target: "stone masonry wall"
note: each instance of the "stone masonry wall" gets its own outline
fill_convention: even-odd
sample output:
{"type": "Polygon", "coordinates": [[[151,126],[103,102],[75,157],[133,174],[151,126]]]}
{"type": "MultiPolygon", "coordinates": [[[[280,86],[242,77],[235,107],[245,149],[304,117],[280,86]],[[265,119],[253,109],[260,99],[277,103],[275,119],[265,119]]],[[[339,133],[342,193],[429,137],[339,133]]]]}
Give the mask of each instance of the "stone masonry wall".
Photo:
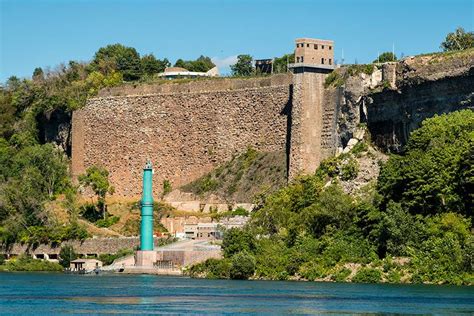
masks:
{"type": "MultiPolygon", "coordinates": [[[[99,238],[87,239],[83,241],[71,241],[63,242],[62,244],[55,247],[46,244],[42,244],[35,248],[20,244],[15,244],[7,249],[0,248],[0,253],[19,255],[26,253],[34,255],[41,254],[54,254],[59,255],[61,247],[68,245],[72,246],[75,252],[82,255],[93,254],[97,255],[100,254],[106,254],[115,253],[122,249],[133,249],[139,246],[140,242],[139,237],[123,237],[121,238],[99,238]]],[[[155,238],[155,246],[158,246],[158,239],[155,238]]]]}
{"type": "Polygon", "coordinates": [[[287,125],[287,117],[283,110],[289,105],[291,77],[286,75],[267,78],[229,81],[222,80],[199,82],[194,86],[190,84],[180,85],[173,84],[137,91],[138,95],[131,95],[129,90],[125,96],[117,95],[122,90],[102,92],[103,96],[89,100],[87,106],[73,113],[72,160],[72,169],[73,177],[83,173],[89,165],[103,165],[110,173],[109,178],[115,189],[115,195],[121,197],[138,197],[141,193],[142,169],[147,159],[151,159],[155,169],[154,182],[154,193],[156,197],[161,193],[163,180],[168,179],[175,188],[196,179],[250,146],[260,151],[277,151],[286,149],[287,125]],[[159,93],[143,94],[148,91],[168,91],[159,93]]]}
{"type": "Polygon", "coordinates": [[[329,143],[333,129],[334,114],[334,106],[329,112],[324,95],[324,82],[328,71],[320,70],[303,70],[295,69],[293,90],[290,138],[289,176],[289,180],[301,173],[306,174],[310,174],[314,172],[331,147],[329,143]],[[328,137],[327,143],[322,144],[322,138],[323,130],[328,137]],[[323,113],[327,119],[323,122],[323,113]]]}

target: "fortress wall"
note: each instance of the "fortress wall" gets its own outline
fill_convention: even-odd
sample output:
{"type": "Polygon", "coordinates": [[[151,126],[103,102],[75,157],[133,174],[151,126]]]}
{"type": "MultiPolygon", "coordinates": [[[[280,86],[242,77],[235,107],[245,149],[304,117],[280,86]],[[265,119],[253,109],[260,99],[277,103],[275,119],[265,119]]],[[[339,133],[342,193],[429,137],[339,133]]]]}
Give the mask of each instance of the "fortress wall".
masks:
{"type": "MultiPolygon", "coordinates": [[[[153,161],[155,170],[154,181],[154,193],[156,197],[161,193],[163,180],[168,179],[175,188],[196,179],[250,146],[260,151],[278,151],[286,149],[287,116],[283,112],[290,101],[290,76],[285,75],[260,79],[201,81],[180,85],[175,84],[163,85],[154,88],[171,92],[119,96],[106,96],[90,99],[84,108],[74,112],[73,118],[72,169],[73,176],[83,173],[88,166],[101,165],[109,169],[111,182],[115,189],[115,195],[125,197],[138,197],[141,193],[141,172],[147,158],[153,161]],[[224,90],[213,90],[217,87],[224,90]]],[[[126,89],[126,94],[132,93],[126,89]]]]}
{"type": "Polygon", "coordinates": [[[181,80],[168,80],[163,83],[141,84],[129,84],[103,89],[99,93],[99,97],[156,94],[182,93],[197,92],[211,92],[259,88],[287,85],[291,84],[292,80],[291,74],[277,74],[269,77],[259,78],[244,78],[240,79],[232,78],[208,78],[194,79],[188,82],[181,80]]]}

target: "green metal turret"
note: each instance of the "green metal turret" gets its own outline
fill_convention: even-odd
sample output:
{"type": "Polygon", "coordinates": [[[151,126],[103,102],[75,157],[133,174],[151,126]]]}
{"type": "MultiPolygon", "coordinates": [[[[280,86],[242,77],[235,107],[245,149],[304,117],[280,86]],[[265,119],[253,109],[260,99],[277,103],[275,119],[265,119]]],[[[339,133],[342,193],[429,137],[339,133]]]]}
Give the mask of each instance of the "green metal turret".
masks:
{"type": "Polygon", "coordinates": [[[145,251],[152,250],[154,249],[153,232],[153,207],[152,184],[152,176],[153,172],[151,160],[148,160],[143,170],[143,187],[141,203],[141,218],[140,241],[140,250],[145,251]]]}

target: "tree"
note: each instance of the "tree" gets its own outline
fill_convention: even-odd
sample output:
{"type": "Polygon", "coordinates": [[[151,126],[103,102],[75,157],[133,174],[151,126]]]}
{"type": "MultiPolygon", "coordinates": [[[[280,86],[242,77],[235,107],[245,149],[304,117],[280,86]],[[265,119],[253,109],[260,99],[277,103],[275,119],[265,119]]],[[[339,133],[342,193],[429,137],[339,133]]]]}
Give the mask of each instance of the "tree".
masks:
{"type": "Polygon", "coordinates": [[[412,132],[406,147],[406,152],[402,155],[393,155],[382,168],[378,180],[378,190],[384,198],[385,204],[392,200],[399,203],[413,214],[433,214],[452,211],[472,216],[472,210],[468,207],[472,202],[472,196],[466,190],[472,183],[471,169],[466,167],[472,147],[472,135],[474,131],[474,110],[463,110],[427,119],[422,123],[422,127],[412,132]]]}
{"type": "Polygon", "coordinates": [[[124,80],[129,81],[138,80],[142,76],[141,63],[140,57],[135,48],[125,46],[121,44],[115,44],[100,48],[95,54],[93,60],[91,63],[92,70],[97,70],[105,74],[109,74],[112,70],[116,70],[122,73],[124,80]]]}
{"type": "Polygon", "coordinates": [[[445,39],[440,46],[444,51],[449,51],[462,50],[472,48],[474,48],[474,32],[466,32],[462,27],[458,27],[454,32],[448,33],[445,39]]]}
{"type": "Polygon", "coordinates": [[[246,251],[241,251],[232,256],[231,261],[230,277],[233,279],[238,279],[245,280],[252,276],[255,273],[256,263],[255,257],[246,251]]]}
{"type": "Polygon", "coordinates": [[[44,73],[42,68],[41,67],[37,67],[36,69],[35,67],[32,77],[33,81],[43,81],[44,79],[44,73]]]}
{"type": "Polygon", "coordinates": [[[395,54],[391,52],[384,52],[378,56],[379,57],[372,62],[375,63],[383,63],[388,62],[397,61],[397,58],[395,54]]]}
{"type": "Polygon", "coordinates": [[[156,57],[152,54],[147,54],[149,55],[144,55],[141,59],[141,67],[144,74],[148,75],[152,75],[154,74],[164,72],[165,68],[170,66],[169,62],[166,58],[162,60],[156,59],[156,57]]]}
{"type": "Polygon", "coordinates": [[[255,248],[255,241],[253,235],[249,231],[236,228],[231,228],[225,232],[224,237],[222,244],[223,254],[224,252],[224,257],[229,258],[235,254],[239,252],[244,250],[249,251],[253,251],[255,248]]]}
{"type": "Polygon", "coordinates": [[[73,247],[69,245],[68,245],[61,247],[59,256],[60,260],[59,262],[64,268],[68,268],[70,265],[71,261],[72,261],[78,258],[78,256],[75,252],[73,247]]]}
{"type": "Polygon", "coordinates": [[[230,66],[231,68],[232,74],[235,76],[249,76],[253,74],[254,70],[252,62],[253,60],[252,56],[248,55],[238,55],[236,64],[230,66]]]}
{"type": "Polygon", "coordinates": [[[286,54],[281,57],[278,57],[274,58],[273,63],[273,73],[284,73],[288,72],[288,67],[286,66],[290,63],[294,63],[295,59],[293,53],[289,54],[286,54]]]}
{"type": "Polygon", "coordinates": [[[199,72],[206,72],[215,67],[215,65],[209,57],[201,55],[200,57],[193,61],[192,60],[186,61],[182,59],[178,59],[175,64],[174,66],[176,67],[180,67],[186,69],[190,71],[199,72]]]}
{"type": "Polygon", "coordinates": [[[110,186],[108,178],[109,172],[105,168],[97,166],[92,166],[86,169],[86,173],[79,176],[79,181],[82,185],[91,187],[94,192],[98,198],[98,205],[102,212],[102,215],[105,220],[105,198],[107,193],[112,194],[114,190],[112,186],[110,186]]]}

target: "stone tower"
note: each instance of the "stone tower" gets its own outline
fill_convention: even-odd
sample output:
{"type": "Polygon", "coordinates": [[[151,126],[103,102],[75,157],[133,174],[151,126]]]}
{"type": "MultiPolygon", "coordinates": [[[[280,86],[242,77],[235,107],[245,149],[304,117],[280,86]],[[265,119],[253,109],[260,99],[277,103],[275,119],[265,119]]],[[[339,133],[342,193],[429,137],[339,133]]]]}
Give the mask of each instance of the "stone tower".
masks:
{"type": "Polygon", "coordinates": [[[334,63],[334,41],[303,38],[296,39],[295,58],[296,63],[289,65],[293,72],[293,100],[291,116],[292,118],[290,143],[289,166],[289,178],[290,180],[299,174],[310,174],[314,172],[319,165],[322,158],[322,141],[324,106],[324,83],[327,75],[335,68],[334,63]]]}

